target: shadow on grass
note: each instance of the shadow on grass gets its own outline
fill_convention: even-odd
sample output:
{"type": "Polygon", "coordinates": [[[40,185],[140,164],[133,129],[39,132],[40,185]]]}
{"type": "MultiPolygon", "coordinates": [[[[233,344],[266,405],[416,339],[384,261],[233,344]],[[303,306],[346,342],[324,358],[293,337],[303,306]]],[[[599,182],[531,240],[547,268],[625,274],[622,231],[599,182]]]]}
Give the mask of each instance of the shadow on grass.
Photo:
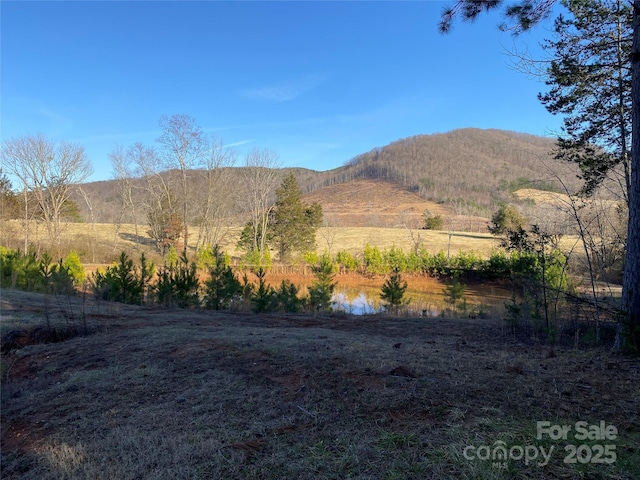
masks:
{"type": "Polygon", "coordinates": [[[492,237],[491,237],[486,234],[475,233],[455,232],[451,232],[451,233],[444,231],[440,231],[439,234],[442,235],[447,236],[451,235],[453,237],[474,238],[473,239],[483,240],[492,239],[492,237]]]}
{"type": "Polygon", "coordinates": [[[142,245],[149,246],[155,246],[155,241],[150,238],[128,233],[120,233],[119,236],[122,239],[135,243],[142,245]]]}

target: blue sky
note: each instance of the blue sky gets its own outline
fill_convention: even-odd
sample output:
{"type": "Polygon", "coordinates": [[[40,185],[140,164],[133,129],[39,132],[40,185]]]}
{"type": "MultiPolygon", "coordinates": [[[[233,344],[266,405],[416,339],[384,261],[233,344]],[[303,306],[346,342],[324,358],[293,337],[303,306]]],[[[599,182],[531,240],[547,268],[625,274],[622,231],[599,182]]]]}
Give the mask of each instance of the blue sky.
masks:
{"type": "Polygon", "coordinates": [[[1,1],[1,139],[41,132],[53,140],[68,140],[84,145],[95,170],[92,180],[109,179],[113,173],[107,154],[118,145],[126,147],[138,141],[153,146],[160,133],[158,122],[162,115],[190,114],[208,135],[214,135],[239,151],[239,164],[251,148],[269,148],[278,152],[282,166],[296,166],[322,170],[337,168],[356,155],[407,136],[444,132],[463,127],[497,128],[550,136],[558,131],[561,119],[546,112],[535,97],[546,85],[512,69],[507,49],[528,47],[535,54],[543,37],[549,35],[549,24],[517,38],[498,31],[499,14],[486,16],[473,24],[457,24],[451,34],[441,36],[436,28],[442,10],[451,1],[393,2],[144,2],[59,2],[1,1]]]}

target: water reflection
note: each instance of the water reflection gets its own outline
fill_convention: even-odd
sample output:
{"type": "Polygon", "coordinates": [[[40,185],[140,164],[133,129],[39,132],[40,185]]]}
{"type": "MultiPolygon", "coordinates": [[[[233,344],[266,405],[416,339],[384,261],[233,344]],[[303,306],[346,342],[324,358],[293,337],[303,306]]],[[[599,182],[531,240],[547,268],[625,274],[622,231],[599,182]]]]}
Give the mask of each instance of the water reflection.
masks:
{"type": "MultiPolygon", "coordinates": [[[[366,315],[380,313],[385,310],[384,304],[380,298],[384,278],[352,277],[338,277],[334,278],[337,284],[332,300],[334,310],[356,315],[366,315]]],[[[448,307],[445,301],[444,289],[448,286],[447,282],[430,277],[416,276],[407,276],[408,287],[405,293],[405,298],[408,303],[401,309],[402,315],[434,317],[441,315],[448,307]]],[[[512,295],[510,291],[495,285],[476,283],[466,285],[464,296],[467,307],[467,312],[471,315],[481,312],[492,314],[501,314],[504,310],[504,305],[512,295]]],[[[272,276],[270,283],[277,287],[283,278],[286,278],[301,288],[300,295],[306,295],[308,286],[313,282],[313,278],[308,277],[302,278],[298,277],[272,276]]]]}
{"type": "MultiPolygon", "coordinates": [[[[379,295],[379,291],[373,291],[369,289],[365,291],[360,291],[352,289],[348,289],[334,294],[332,298],[332,307],[334,311],[344,312],[355,315],[368,315],[385,312],[386,308],[379,295]]],[[[414,295],[409,294],[406,299],[407,303],[401,308],[402,313],[413,316],[422,316],[435,317],[440,315],[446,306],[443,299],[439,303],[433,300],[429,301],[425,295],[414,295]]]]}
{"type": "MultiPolygon", "coordinates": [[[[380,313],[385,311],[384,303],[380,298],[381,289],[370,285],[342,287],[339,283],[332,298],[334,310],[356,315],[364,315],[380,313]]],[[[430,281],[428,285],[410,285],[405,294],[406,303],[401,310],[403,314],[414,316],[437,317],[449,308],[445,300],[444,289],[447,285],[443,283],[430,281]]],[[[511,294],[508,290],[490,285],[475,285],[465,289],[464,300],[466,304],[466,311],[471,315],[481,313],[494,313],[503,311],[505,302],[509,299],[511,294]]]]}
{"type": "Polygon", "coordinates": [[[356,315],[363,315],[379,313],[384,309],[380,302],[374,303],[373,299],[369,298],[365,292],[360,292],[354,297],[350,298],[347,292],[340,292],[333,295],[332,300],[333,310],[356,315]]]}

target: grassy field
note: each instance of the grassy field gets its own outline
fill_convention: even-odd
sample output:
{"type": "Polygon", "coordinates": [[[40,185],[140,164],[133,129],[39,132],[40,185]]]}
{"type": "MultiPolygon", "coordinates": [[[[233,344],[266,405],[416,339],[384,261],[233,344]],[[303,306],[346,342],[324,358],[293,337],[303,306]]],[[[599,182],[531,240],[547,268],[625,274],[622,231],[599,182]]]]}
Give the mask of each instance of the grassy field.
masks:
{"type": "Polygon", "coordinates": [[[53,297],[3,290],[1,300],[3,337],[1,435],[2,479],[374,479],[640,479],[640,359],[612,355],[607,350],[553,349],[526,338],[514,338],[499,320],[439,319],[222,313],[158,309],[53,297]],[[576,439],[578,421],[599,431],[601,423],[618,431],[613,439],[576,439]],[[537,421],[571,428],[566,439],[537,438],[537,421]],[[507,447],[507,460],[490,458],[501,441],[507,447]],[[42,327],[47,323],[60,334],[49,344],[42,327]],[[571,455],[572,446],[581,456],[571,455]]]}
{"type": "MultiPolygon", "coordinates": [[[[436,253],[441,250],[448,251],[453,255],[460,251],[474,251],[487,255],[497,246],[497,240],[489,234],[481,233],[434,231],[398,228],[362,227],[324,227],[318,229],[316,239],[318,252],[328,251],[334,253],[343,249],[355,254],[361,253],[367,243],[380,249],[398,247],[406,251],[413,250],[415,239],[431,252],[436,253]]],[[[152,239],[148,236],[144,225],[138,226],[137,235],[134,224],[122,224],[117,232],[115,224],[107,224],[68,223],[65,227],[61,244],[63,252],[75,249],[80,253],[82,261],[86,263],[100,263],[113,261],[123,249],[136,256],[143,252],[152,256],[156,255],[152,239]]],[[[24,237],[22,226],[17,220],[3,222],[2,244],[17,247],[22,245],[24,237]]],[[[240,233],[240,227],[227,229],[220,242],[223,249],[231,255],[241,255],[236,246],[240,233]]],[[[46,233],[42,226],[38,229],[32,229],[30,236],[31,241],[42,245],[43,249],[53,249],[46,244],[46,233]]],[[[192,228],[194,233],[189,245],[195,247],[196,228],[192,228]]]]}

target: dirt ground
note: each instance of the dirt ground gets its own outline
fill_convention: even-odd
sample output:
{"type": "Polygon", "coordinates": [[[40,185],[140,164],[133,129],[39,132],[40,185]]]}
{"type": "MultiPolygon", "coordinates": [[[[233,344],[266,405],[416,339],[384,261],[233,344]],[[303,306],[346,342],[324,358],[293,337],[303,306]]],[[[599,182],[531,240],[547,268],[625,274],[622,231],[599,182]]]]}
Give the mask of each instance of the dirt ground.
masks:
{"type": "Polygon", "coordinates": [[[5,290],[1,294],[2,339],[2,383],[1,442],[3,479],[465,479],[632,479],[640,477],[640,360],[599,349],[567,349],[548,346],[526,338],[514,338],[500,319],[391,318],[379,316],[256,314],[159,309],[45,296],[5,290]]]}

